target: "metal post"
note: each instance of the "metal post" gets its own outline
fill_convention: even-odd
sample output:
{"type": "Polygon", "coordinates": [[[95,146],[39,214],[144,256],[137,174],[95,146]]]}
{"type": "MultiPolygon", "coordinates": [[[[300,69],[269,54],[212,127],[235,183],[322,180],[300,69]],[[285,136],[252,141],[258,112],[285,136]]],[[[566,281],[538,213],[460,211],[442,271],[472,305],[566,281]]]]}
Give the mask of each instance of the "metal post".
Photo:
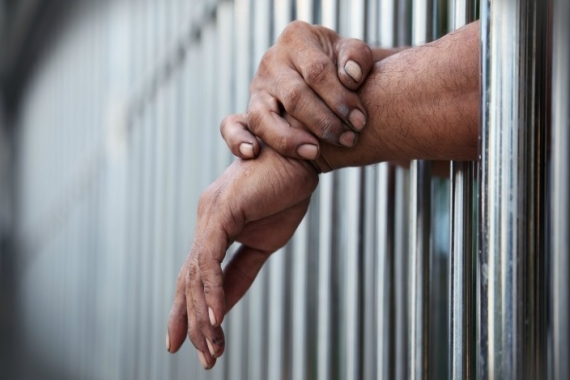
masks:
{"type": "Polygon", "coordinates": [[[480,176],[478,194],[481,211],[478,233],[480,245],[479,259],[480,293],[478,341],[479,378],[488,379],[542,378],[546,372],[546,328],[544,312],[547,308],[545,289],[545,265],[547,253],[544,244],[544,202],[546,129],[548,124],[549,52],[549,37],[548,33],[549,1],[530,0],[518,2],[503,0],[494,1],[486,0],[481,3],[482,77],[482,102],[484,106],[482,117],[480,176]]]}
{"type": "MultiPolygon", "coordinates": [[[[410,358],[409,378],[414,379],[427,379],[429,372],[429,335],[430,253],[431,187],[431,163],[427,161],[415,161],[411,163],[410,174],[411,197],[410,224],[411,238],[410,257],[411,261],[410,274],[411,285],[410,346],[409,352],[410,358]]],[[[412,44],[419,45],[428,41],[433,36],[433,0],[415,0],[413,4],[412,25],[412,44]]]]}
{"type": "MultiPolygon", "coordinates": [[[[474,293],[472,225],[473,217],[473,163],[453,161],[450,168],[451,204],[450,213],[451,219],[449,280],[449,374],[452,379],[471,379],[475,377],[473,332],[475,326],[473,318],[474,293]]],[[[456,29],[473,20],[474,16],[474,7],[473,0],[456,0],[452,2],[453,8],[451,15],[451,28],[456,29]]]]}
{"type": "Polygon", "coordinates": [[[570,333],[569,329],[570,307],[570,263],[568,258],[570,243],[570,201],[569,197],[570,181],[568,165],[570,158],[570,77],[569,73],[570,51],[570,46],[568,38],[570,31],[568,20],[570,16],[570,3],[565,0],[554,0],[553,52],[553,106],[552,157],[553,161],[552,172],[552,262],[553,282],[552,286],[553,302],[553,371],[554,379],[558,380],[567,379],[570,374],[570,333]]]}

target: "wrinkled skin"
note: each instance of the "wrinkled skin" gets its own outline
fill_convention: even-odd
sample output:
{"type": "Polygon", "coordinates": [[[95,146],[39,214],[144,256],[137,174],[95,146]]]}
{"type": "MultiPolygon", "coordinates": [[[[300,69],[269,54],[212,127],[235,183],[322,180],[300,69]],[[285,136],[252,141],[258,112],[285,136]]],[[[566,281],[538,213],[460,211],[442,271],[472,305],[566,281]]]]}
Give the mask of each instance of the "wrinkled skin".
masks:
{"type": "Polygon", "coordinates": [[[307,211],[311,195],[318,183],[318,176],[310,163],[283,157],[268,147],[262,147],[258,159],[249,161],[237,160],[202,194],[199,204],[195,238],[187,258],[178,276],[175,298],[169,318],[167,344],[170,352],[176,352],[188,336],[199,352],[200,359],[205,368],[211,368],[224,350],[224,335],[220,326],[225,315],[245,293],[265,261],[274,252],[286,244],[291,237],[307,211]],[[241,247],[222,273],[221,264],[229,247],[235,241],[241,243],[241,247]]]}
{"type": "Polygon", "coordinates": [[[364,82],[373,66],[374,55],[371,49],[361,40],[340,37],[337,33],[325,27],[294,21],[284,30],[274,46],[265,53],[250,87],[250,98],[247,115],[247,121],[242,129],[222,130],[225,140],[236,142],[229,147],[235,155],[242,158],[253,158],[259,152],[259,144],[254,135],[281,154],[289,157],[314,160],[318,156],[319,140],[335,145],[352,146],[356,143],[356,136],[364,127],[366,120],[366,111],[356,91],[364,82]],[[284,111],[308,130],[293,131],[290,124],[283,116],[284,111]]]}

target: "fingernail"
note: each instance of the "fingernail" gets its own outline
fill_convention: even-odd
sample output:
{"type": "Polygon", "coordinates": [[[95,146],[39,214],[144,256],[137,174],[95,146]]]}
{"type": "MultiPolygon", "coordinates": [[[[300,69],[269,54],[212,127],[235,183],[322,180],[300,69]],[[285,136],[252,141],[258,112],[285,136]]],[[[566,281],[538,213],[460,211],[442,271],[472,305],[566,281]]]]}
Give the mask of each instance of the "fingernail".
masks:
{"type": "Polygon", "coordinates": [[[212,344],[211,343],[207,337],[206,339],[207,345],[210,353],[214,358],[216,357],[215,352],[215,351],[212,344]]]}
{"type": "Polygon", "coordinates": [[[209,315],[209,319],[212,326],[217,327],[217,323],[215,315],[211,307],[208,308],[209,315]]]}
{"type": "Polygon", "coordinates": [[[352,147],[355,143],[356,139],[356,135],[354,132],[348,131],[341,134],[339,141],[341,145],[348,147],[352,147]]]}
{"type": "Polygon", "coordinates": [[[360,67],[355,61],[349,60],[345,65],[344,69],[347,74],[356,82],[360,82],[360,81],[362,77],[362,71],[360,67]]]}
{"type": "Polygon", "coordinates": [[[199,360],[204,369],[208,369],[209,367],[208,362],[207,362],[204,354],[200,351],[198,351],[198,354],[199,360]]]}
{"type": "Polygon", "coordinates": [[[239,149],[241,154],[246,157],[253,158],[254,158],[254,156],[253,145],[249,143],[241,143],[239,149]]]}
{"type": "Polygon", "coordinates": [[[167,351],[170,351],[170,340],[168,332],[166,335],[166,345],[167,351]]]}
{"type": "Polygon", "coordinates": [[[297,150],[297,154],[301,157],[308,160],[314,160],[317,158],[318,154],[318,148],[316,145],[310,144],[305,144],[300,146],[297,150]]]}
{"type": "Polygon", "coordinates": [[[355,130],[360,131],[364,128],[366,121],[366,119],[364,115],[360,110],[356,109],[351,112],[349,116],[349,120],[351,124],[355,130]]]}

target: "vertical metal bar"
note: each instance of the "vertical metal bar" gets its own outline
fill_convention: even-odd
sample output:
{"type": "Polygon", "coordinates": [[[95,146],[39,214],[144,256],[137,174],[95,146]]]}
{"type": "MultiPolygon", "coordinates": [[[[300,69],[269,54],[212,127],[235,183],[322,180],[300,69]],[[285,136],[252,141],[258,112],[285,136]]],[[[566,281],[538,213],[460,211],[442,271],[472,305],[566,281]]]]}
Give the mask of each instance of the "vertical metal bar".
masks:
{"type": "MultiPolygon", "coordinates": [[[[362,273],[361,246],[362,223],[361,221],[363,201],[363,168],[348,168],[338,172],[339,185],[338,202],[335,206],[342,216],[337,221],[339,244],[335,253],[341,257],[344,265],[343,272],[345,285],[344,290],[344,334],[343,355],[345,359],[341,366],[347,369],[341,372],[345,377],[357,379],[362,377],[361,349],[362,337],[361,322],[362,314],[360,296],[362,289],[361,277],[362,273]]],[[[340,0],[339,29],[340,34],[349,37],[363,39],[365,30],[364,15],[365,4],[364,0],[352,1],[340,0]]]]}
{"type": "Polygon", "coordinates": [[[326,27],[335,30],[338,28],[338,7],[339,9],[338,0],[321,0],[322,4],[322,9],[321,24],[326,27]]]}
{"type": "MultiPolygon", "coordinates": [[[[474,297],[474,271],[472,231],[473,211],[473,182],[474,164],[469,162],[461,162],[453,161],[450,168],[451,204],[450,213],[451,217],[449,275],[449,325],[449,374],[452,379],[473,379],[475,375],[475,357],[473,340],[475,324],[473,319],[474,297]]],[[[451,29],[456,29],[473,20],[474,16],[473,0],[452,0],[451,29]]]]}
{"type": "Polygon", "coordinates": [[[307,296],[308,290],[307,286],[308,246],[308,219],[306,216],[299,226],[293,239],[292,250],[291,254],[293,259],[292,281],[293,287],[291,304],[292,308],[292,322],[291,326],[292,338],[291,347],[292,351],[291,356],[292,361],[291,370],[291,378],[298,379],[307,378],[308,353],[307,344],[307,296]]]}
{"type": "MultiPolygon", "coordinates": [[[[291,345],[291,378],[295,379],[308,378],[308,354],[309,356],[307,329],[308,320],[307,316],[308,294],[308,274],[309,223],[308,213],[299,226],[292,241],[291,254],[293,262],[292,271],[292,281],[293,287],[291,301],[292,312],[291,327],[292,336],[291,345]]],[[[313,22],[313,0],[296,0],[296,19],[311,23],[313,22]]]]}
{"type": "MultiPolygon", "coordinates": [[[[235,44],[234,71],[235,88],[234,95],[234,105],[236,112],[242,112],[246,109],[247,103],[247,98],[251,66],[249,61],[250,53],[250,41],[249,37],[250,13],[251,0],[236,0],[234,3],[234,46],[235,44]]],[[[228,325],[230,325],[231,335],[227,337],[228,344],[227,351],[228,368],[226,373],[230,374],[232,378],[239,379],[243,379],[247,378],[247,359],[246,354],[248,349],[247,334],[247,311],[249,299],[247,295],[243,300],[234,307],[229,315],[228,325]]]]}
{"type": "MultiPolygon", "coordinates": [[[[265,305],[267,297],[266,286],[267,280],[267,271],[264,267],[259,273],[248,293],[250,298],[249,321],[249,333],[248,342],[249,346],[248,361],[248,374],[247,378],[253,380],[261,380],[267,378],[266,363],[266,331],[267,319],[265,313],[267,309],[265,305]]],[[[253,70],[255,71],[264,53],[269,46],[271,34],[270,29],[270,2],[263,0],[254,0],[251,5],[252,9],[252,20],[250,28],[250,33],[252,41],[252,57],[251,61],[253,70]]]]}
{"type": "Polygon", "coordinates": [[[377,363],[376,378],[387,379],[396,378],[395,373],[397,354],[395,343],[395,321],[394,294],[395,290],[394,283],[394,229],[393,225],[394,209],[393,205],[395,178],[394,168],[385,162],[379,166],[377,181],[377,202],[376,215],[377,221],[376,234],[377,238],[376,279],[377,283],[376,298],[377,315],[376,356],[377,363]]]}
{"type": "Polygon", "coordinates": [[[471,228],[473,216],[472,212],[473,164],[464,162],[451,162],[451,237],[450,274],[450,303],[449,332],[450,336],[449,351],[450,355],[449,362],[451,379],[470,379],[475,377],[473,333],[475,326],[473,318],[474,297],[473,288],[474,277],[473,272],[473,249],[471,228]]]}
{"type": "MultiPolygon", "coordinates": [[[[333,361],[333,342],[337,342],[334,332],[338,330],[334,324],[333,313],[333,271],[334,267],[333,258],[333,235],[334,181],[336,173],[328,173],[320,176],[319,191],[319,243],[318,302],[318,324],[317,371],[317,379],[322,380],[337,379],[339,375],[335,369],[338,368],[333,361]]],[[[336,30],[338,23],[337,17],[338,7],[338,0],[322,0],[321,7],[321,18],[320,23],[324,26],[336,30]]]]}
{"type": "MultiPolygon", "coordinates": [[[[388,236],[379,234],[378,225],[379,220],[384,220],[387,216],[385,211],[378,207],[378,199],[383,194],[384,188],[378,186],[378,167],[371,166],[364,168],[363,179],[363,200],[364,205],[361,218],[363,226],[362,231],[363,235],[362,242],[362,262],[361,287],[359,301],[362,312],[361,322],[362,340],[360,344],[362,352],[361,357],[361,378],[376,378],[376,370],[378,365],[377,346],[377,312],[382,312],[375,302],[370,301],[376,299],[377,281],[377,275],[378,271],[376,265],[378,260],[384,251],[379,250],[378,240],[390,240],[388,236]]],[[[382,282],[390,279],[381,277],[382,282]]],[[[389,313],[389,306],[385,313],[389,313]]]]}
{"type": "Polygon", "coordinates": [[[429,372],[429,315],[430,265],[429,256],[430,251],[429,234],[431,211],[430,198],[431,188],[430,163],[425,161],[416,161],[412,163],[410,175],[411,197],[411,223],[410,227],[411,241],[411,263],[410,270],[411,313],[410,318],[411,322],[410,339],[410,363],[409,374],[412,379],[426,379],[429,372]]]}
{"type": "Polygon", "coordinates": [[[285,323],[283,301],[285,290],[285,269],[287,257],[285,249],[281,249],[273,254],[268,263],[269,275],[271,281],[269,289],[269,296],[268,307],[269,311],[268,330],[268,367],[267,378],[279,380],[284,378],[285,374],[284,356],[283,352],[285,345],[284,327],[285,323]]]}
{"type": "Polygon", "coordinates": [[[570,54],[569,33],[570,3],[564,0],[554,0],[553,55],[553,86],[552,177],[552,217],[551,221],[552,229],[553,315],[553,376],[555,380],[567,379],[570,375],[570,263],[568,255],[570,244],[570,201],[569,197],[570,187],[570,178],[568,166],[570,159],[570,76],[569,70],[570,54]]]}
{"type": "Polygon", "coordinates": [[[479,196],[481,215],[478,233],[480,245],[480,317],[478,333],[480,377],[485,379],[506,378],[539,378],[546,373],[546,319],[543,311],[547,309],[545,289],[545,265],[548,253],[545,249],[544,221],[546,129],[548,124],[550,54],[548,25],[550,1],[531,1],[519,2],[486,0],[481,5],[482,70],[482,100],[483,104],[479,196]]]}
{"type": "MultiPolygon", "coordinates": [[[[411,287],[410,291],[411,297],[411,307],[410,356],[410,379],[427,379],[429,372],[429,309],[430,301],[429,297],[430,291],[430,229],[431,207],[431,163],[427,161],[413,161],[410,170],[411,200],[410,221],[411,241],[410,254],[411,264],[410,271],[411,287]]],[[[417,45],[425,43],[433,36],[433,0],[414,0],[412,18],[412,44],[417,45]]]]}
{"type": "MultiPolygon", "coordinates": [[[[233,3],[229,2],[223,2],[218,5],[216,21],[218,29],[218,57],[224,57],[226,58],[219,60],[218,76],[219,74],[217,93],[218,91],[218,105],[217,109],[218,115],[217,122],[221,121],[224,117],[232,112],[233,108],[233,95],[228,89],[232,87],[233,81],[233,68],[232,64],[235,53],[233,46],[233,29],[234,25],[233,8],[233,3]]],[[[216,172],[222,172],[231,162],[232,156],[222,139],[218,139],[217,154],[216,153],[217,161],[216,172]]],[[[223,374],[222,378],[230,378],[230,372],[228,357],[233,354],[226,352],[221,360],[218,360],[216,366],[223,366],[223,374]]],[[[223,327],[226,337],[226,342],[230,342],[227,339],[232,336],[232,326],[226,317],[223,327]]],[[[226,263],[231,255],[229,251],[226,256],[226,263]]]]}
{"type": "MultiPolygon", "coordinates": [[[[286,294],[285,269],[287,265],[287,247],[274,253],[267,263],[270,281],[269,287],[268,316],[268,365],[267,378],[277,380],[286,378],[287,372],[284,351],[286,348],[284,301],[286,294]]],[[[273,7],[273,39],[276,39],[291,20],[292,0],[275,0],[273,7]]]]}
{"type": "Polygon", "coordinates": [[[331,325],[331,276],[332,228],[333,186],[333,173],[321,174],[319,186],[319,238],[318,297],[318,333],[317,337],[318,341],[317,354],[317,378],[320,380],[327,380],[332,378],[331,371],[331,336],[332,332],[331,325]]]}
{"type": "Polygon", "coordinates": [[[395,332],[395,378],[400,379],[408,378],[409,374],[409,360],[410,328],[409,330],[411,316],[410,314],[411,306],[410,293],[411,281],[409,281],[410,275],[409,255],[410,227],[409,219],[410,209],[410,188],[408,171],[401,168],[396,168],[395,190],[394,233],[394,288],[395,300],[394,304],[395,332]]]}
{"type": "MultiPolygon", "coordinates": [[[[217,90],[217,117],[216,122],[220,122],[224,117],[232,112],[234,96],[228,89],[232,87],[233,81],[233,67],[232,63],[235,52],[233,48],[234,20],[233,16],[234,12],[232,2],[223,2],[218,5],[216,17],[216,22],[218,30],[218,38],[217,57],[226,57],[223,59],[218,59],[218,68],[217,73],[218,77],[217,90]]],[[[218,144],[215,147],[217,163],[215,170],[216,173],[220,173],[228,166],[232,159],[232,156],[222,139],[217,139],[218,144]]],[[[228,358],[238,353],[230,353],[227,348],[223,358],[217,361],[216,367],[220,367],[218,378],[231,378],[230,366],[228,358]]],[[[232,328],[231,317],[228,315],[224,322],[223,328],[226,335],[226,342],[229,343],[229,340],[233,333],[232,328]]],[[[230,258],[232,249],[227,254],[225,262],[230,258]]]]}
{"type": "MultiPolygon", "coordinates": [[[[153,138],[152,144],[155,148],[153,181],[154,193],[152,203],[154,208],[151,226],[153,239],[153,243],[150,249],[150,255],[149,259],[152,273],[152,284],[147,309],[141,312],[150,314],[149,329],[146,333],[150,342],[162,341],[163,330],[159,332],[154,326],[165,325],[164,320],[165,316],[158,306],[163,295],[161,278],[164,271],[164,253],[166,219],[165,194],[167,181],[165,177],[167,170],[166,166],[168,125],[166,120],[167,93],[163,75],[157,85],[153,108],[152,122],[153,138]]],[[[156,48],[155,65],[159,65],[156,58],[164,56],[167,25],[166,20],[166,7],[165,2],[159,2],[155,11],[156,34],[155,38],[156,48]]],[[[159,345],[151,345],[145,349],[150,365],[149,375],[154,378],[160,377],[162,372],[157,349],[159,345]]]]}

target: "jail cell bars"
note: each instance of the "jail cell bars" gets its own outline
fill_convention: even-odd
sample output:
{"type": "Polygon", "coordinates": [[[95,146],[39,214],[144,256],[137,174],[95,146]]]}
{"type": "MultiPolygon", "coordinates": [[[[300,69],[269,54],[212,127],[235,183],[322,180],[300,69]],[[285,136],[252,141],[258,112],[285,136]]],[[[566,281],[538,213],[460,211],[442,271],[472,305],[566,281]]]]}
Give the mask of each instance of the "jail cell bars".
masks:
{"type": "Polygon", "coordinates": [[[44,378],[143,379],[413,379],[530,378],[546,373],[562,380],[568,372],[568,170],[568,23],[568,4],[564,1],[481,1],[482,61],[482,155],[477,170],[473,163],[452,162],[449,180],[432,177],[429,162],[412,162],[410,170],[386,164],[322,174],[309,211],[290,243],[271,257],[245,297],[224,320],[227,350],[211,372],[202,370],[195,351],[187,342],[176,356],[168,354],[164,346],[167,319],[178,272],[192,239],[200,193],[233,161],[219,134],[218,125],[226,114],[246,111],[249,83],[264,52],[294,18],[319,24],[384,47],[418,45],[476,19],[480,2],[469,0],[266,0],[120,1],[82,3],[36,71],[23,99],[18,126],[18,215],[21,377],[34,378],[40,370],[44,378]],[[548,179],[549,87],[549,36],[551,4],[554,8],[553,164],[548,179]],[[548,283],[551,246],[554,282],[548,283]],[[520,80],[534,84],[517,91],[520,80]]]}

